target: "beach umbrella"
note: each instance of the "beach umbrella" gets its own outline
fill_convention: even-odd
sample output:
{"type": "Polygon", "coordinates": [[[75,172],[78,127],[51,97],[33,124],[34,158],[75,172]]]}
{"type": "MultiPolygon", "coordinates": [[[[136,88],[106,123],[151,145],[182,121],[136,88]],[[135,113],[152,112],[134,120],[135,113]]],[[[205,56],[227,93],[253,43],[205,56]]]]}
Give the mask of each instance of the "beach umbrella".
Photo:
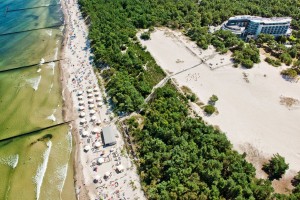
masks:
{"type": "Polygon", "coordinates": [[[80,120],[80,124],[82,124],[86,123],[86,118],[85,120],[84,118],[80,120]]]}
{"type": "Polygon", "coordinates": [[[83,131],[82,134],[83,137],[85,137],[89,134],[88,133],[87,131],[83,131]]]}
{"type": "Polygon", "coordinates": [[[101,123],[100,119],[99,121],[98,119],[96,122],[96,125],[100,125],[101,123]]]}
{"type": "Polygon", "coordinates": [[[96,127],[94,128],[93,128],[92,132],[95,133],[100,133],[101,129],[100,131],[100,128],[96,127]]]}
{"type": "Polygon", "coordinates": [[[99,92],[95,92],[95,94],[94,94],[96,97],[100,95],[100,93],[99,92]]]}
{"type": "Polygon", "coordinates": [[[92,89],[88,89],[87,92],[88,93],[92,93],[92,89]]]}
{"type": "Polygon", "coordinates": [[[80,117],[85,117],[85,112],[80,112],[80,117]]]}
{"type": "Polygon", "coordinates": [[[89,151],[90,150],[90,146],[89,145],[85,145],[87,146],[84,146],[84,151],[89,151]]]}
{"type": "Polygon", "coordinates": [[[98,102],[102,100],[102,98],[101,97],[97,97],[96,100],[98,102]]]}
{"type": "Polygon", "coordinates": [[[77,93],[78,96],[82,95],[83,93],[80,89],[77,93]]]}
{"type": "Polygon", "coordinates": [[[110,175],[110,173],[111,172],[107,171],[104,176],[107,177],[111,176],[110,175]]]}
{"type": "Polygon", "coordinates": [[[84,106],[79,106],[79,111],[80,111],[84,110],[84,106]]]}
{"type": "MultiPolygon", "coordinates": [[[[97,163],[100,164],[104,163],[104,158],[100,157],[99,159],[98,157],[97,163]]],[[[109,175],[108,174],[108,176],[109,176],[109,175]]]]}
{"type": "Polygon", "coordinates": [[[81,100],[77,103],[79,103],[79,105],[84,105],[84,101],[81,100]]]}
{"type": "Polygon", "coordinates": [[[88,98],[92,98],[94,96],[92,94],[88,94],[88,98]]]}
{"type": "Polygon", "coordinates": [[[93,115],[91,118],[91,121],[95,121],[96,119],[95,115],[94,117],[93,115]]]}
{"type": "Polygon", "coordinates": [[[93,109],[95,107],[94,104],[90,104],[89,107],[89,109],[93,109]]]}
{"type": "Polygon", "coordinates": [[[91,99],[89,99],[88,102],[90,104],[94,103],[95,102],[91,99]]]}
{"type": "Polygon", "coordinates": [[[90,113],[92,115],[94,115],[96,113],[95,110],[91,110],[90,113]]]}
{"type": "Polygon", "coordinates": [[[124,169],[123,165],[119,165],[118,167],[117,165],[117,171],[122,172],[124,171],[124,169]]]}
{"type": "Polygon", "coordinates": [[[101,146],[101,143],[97,141],[97,143],[96,141],[94,145],[97,149],[98,148],[101,146]]]}

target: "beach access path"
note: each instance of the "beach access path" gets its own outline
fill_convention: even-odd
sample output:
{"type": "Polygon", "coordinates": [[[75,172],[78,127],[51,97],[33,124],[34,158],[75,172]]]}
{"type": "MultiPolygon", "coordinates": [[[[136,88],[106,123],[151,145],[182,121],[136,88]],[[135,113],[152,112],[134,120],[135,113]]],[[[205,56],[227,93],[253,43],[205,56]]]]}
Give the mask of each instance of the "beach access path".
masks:
{"type": "Polygon", "coordinates": [[[76,144],[75,161],[74,165],[75,169],[74,183],[78,199],[145,199],[135,165],[126,152],[122,136],[119,132],[114,124],[114,117],[109,107],[104,102],[106,95],[104,88],[99,88],[98,81],[93,68],[92,55],[90,51],[90,44],[88,38],[88,29],[78,7],[77,1],[73,0],[64,0],[62,4],[65,16],[66,26],[63,54],[64,59],[61,66],[65,105],[68,109],[66,115],[73,120],[72,129],[76,144]],[[113,126],[117,144],[109,147],[104,147],[101,135],[102,128],[106,126],[113,126]],[[122,172],[118,172],[117,168],[123,166],[122,172]]]}

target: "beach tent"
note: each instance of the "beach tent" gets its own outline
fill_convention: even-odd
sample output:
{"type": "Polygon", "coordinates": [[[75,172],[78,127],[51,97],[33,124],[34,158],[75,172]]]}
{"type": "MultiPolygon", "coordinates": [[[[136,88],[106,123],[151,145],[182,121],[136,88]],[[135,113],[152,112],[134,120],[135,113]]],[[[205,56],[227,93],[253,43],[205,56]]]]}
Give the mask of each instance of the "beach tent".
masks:
{"type": "Polygon", "coordinates": [[[80,117],[85,117],[85,112],[80,112],[80,117]]]}
{"type": "Polygon", "coordinates": [[[104,163],[104,158],[100,157],[99,159],[98,157],[97,163],[100,164],[104,163]]]}
{"type": "Polygon", "coordinates": [[[94,133],[100,133],[101,129],[100,131],[100,128],[96,127],[91,131],[94,133]]]}
{"type": "Polygon", "coordinates": [[[83,131],[82,134],[83,137],[85,137],[89,134],[88,133],[87,131],[83,131]]]}
{"type": "Polygon", "coordinates": [[[117,165],[117,171],[120,173],[124,171],[124,169],[123,165],[119,165],[118,167],[117,165]]]}
{"type": "Polygon", "coordinates": [[[90,146],[89,145],[85,145],[87,146],[84,146],[84,151],[86,151],[86,152],[90,150],[90,146]]]}
{"type": "Polygon", "coordinates": [[[78,100],[82,100],[84,98],[82,96],[78,96],[78,100]]]}
{"type": "Polygon", "coordinates": [[[99,121],[98,119],[96,122],[96,125],[100,125],[101,123],[100,119],[99,121]]]}
{"type": "Polygon", "coordinates": [[[84,105],[84,101],[80,100],[82,101],[79,101],[79,105],[84,105]]]}
{"type": "Polygon", "coordinates": [[[96,113],[95,110],[91,110],[90,113],[92,115],[94,115],[96,113]]]}
{"type": "Polygon", "coordinates": [[[94,96],[92,94],[88,94],[88,98],[92,98],[94,96]]]}
{"type": "Polygon", "coordinates": [[[87,92],[88,93],[92,93],[92,89],[88,89],[87,92]]]}
{"type": "Polygon", "coordinates": [[[101,97],[97,97],[96,100],[98,102],[102,100],[102,98],[101,97]]]}
{"type": "Polygon", "coordinates": [[[94,92],[98,92],[98,89],[96,88],[94,88],[94,92]]]}
{"type": "Polygon", "coordinates": [[[79,111],[80,111],[84,110],[84,106],[79,106],[79,111]]]}
{"type": "Polygon", "coordinates": [[[93,182],[96,183],[99,181],[100,177],[99,175],[96,175],[94,178],[93,182]]]}
{"type": "Polygon", "coordinates": [[[97,143],[96,141],[94,145],[97,149],[98,148],[101,146],[101,143],[97,141],[97,143]]]}
{"type": "Polygon", "coordinates": [[[95,107],[94,104],[90,104],[89,107],[89,109],[93,109],[95,107]]]}
{"type": "Polygon", "coordinates": [[[107,171],[104,176],[107,177],[111,176],[110,175],[110,172],[107,171]]]}
{"type": "Polygon", "coordinates": [[[103,103],[101,102],[99,102],[98,105],[100,107],[102,107],[103,103]]]}
{"type": "Polygon", "coordinates": [[[94,92],[96,93],[93,95],[98,96],[101,94],[99,92],[94,92]]]}
{"type": "Polygon", "coordinates": [[[80,124],[82,124],[86,123],[86,118],[85,120],[84,118],[80,120],[80,124]]]}
{"type": "Polygon", "coordinates": [[[80,89],[77,94],[79,96],[83,94],[83,93],[80,89]]]}
{"type": "Polygon", "coordinates": [[[89,99],[88,102],[90,104],[94,103],[95,102],[91,99],[89,99]]]}
{"type": "Polygon", "coordinates": [[[91,118],[91,121],[95,121],[96,119],[95,115],[94,117],[93,115],[91,118]]]}

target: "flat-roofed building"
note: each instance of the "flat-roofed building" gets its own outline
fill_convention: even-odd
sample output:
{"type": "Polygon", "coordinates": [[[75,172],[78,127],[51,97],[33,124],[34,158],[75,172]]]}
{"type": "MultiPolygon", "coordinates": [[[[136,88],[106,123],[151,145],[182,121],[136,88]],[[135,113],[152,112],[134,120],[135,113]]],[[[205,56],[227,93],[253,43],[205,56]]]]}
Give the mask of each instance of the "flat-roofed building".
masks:
{"type": "Polygon", "coordinates": [[[102,137],[104,145],[107,146],[115,145],[116,143],[115,131],[113,127],[111,126],[106,126],[108,127],[104,127],[102,130],[102,137]]]}
{"type": "Polygon", "coordinates": [[[223,23],[222,28],[224,30],[228,30],[235,34],[236,34],[242,37],[253,36],[257,36],[260,34],[270,34],[275,36],[275,37],[283,35],[287,35],[291,33],[290,26],[292,19],[289,17],[280,17],[266,18],[255,16],[244,15],[242,16],[237,16],[229,18],[229,20],[223,23]]]}

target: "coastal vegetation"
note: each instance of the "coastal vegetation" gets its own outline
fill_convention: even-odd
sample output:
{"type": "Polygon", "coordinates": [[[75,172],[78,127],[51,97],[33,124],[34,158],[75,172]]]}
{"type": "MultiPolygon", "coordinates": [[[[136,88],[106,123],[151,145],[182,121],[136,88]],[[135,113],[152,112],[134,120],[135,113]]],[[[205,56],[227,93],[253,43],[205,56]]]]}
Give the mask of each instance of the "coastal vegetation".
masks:
{"type": "MultiPolygon", "coordinates": [[[[255,168],[245,160],[246,154],[239,154],[233,150],[231,144],[223,133],[208,125],[200,118],[190,116],[186,97],[179,93],[170,82],[162,88],[158,88],[149,103],[145,106],[143,100],[151,91],[153,86],[157,84],[165,75],[148,52],[139,43],[136,37],[137,29],[149,28],[153,26],[167,26],[172,28],[181,29],[202,48],[207,49],[209,44],[213,44],[221,53],[225,53],[229,50],[233,51],[235,62],[249,68],[259,61],[259,53],[254,40],[246,44],[228,31],[220,31],[210,34],[207,25],[216,25],[236,14],[248,14],[268,16],[277,16],[291,14],[294,19],[299,19],[299,12],[294,8],[297,2],[273,1],[266,1],[260,6],[261,1],[245,1],[233,2],[226,0],[221,2],[204,0],[199,3],[191,0],[183,1],[166,0],[160,1],[142,1],[132,0],[128,1],[120,0],[115,1],[95,0],[79,0],[84,15],[90,19],[90,31],[89,36],[94,54],[97,68],[99,67],[106,82],[106,88],[117,113],[129,113],[140,110],[141,119],[137,120],[133,117],[128,120],[129,133],[133,140],[138,158],[137,163],[143,187],[149,199],[270,199],[274,197],[284,199],[297,199],[300,195],[300,188],[296,187],[290,195],[273,194],[274,190],[271,185],[271,180],[255,179],[255,168]],[[273,11],[274,6],[278,7],[277,11],[273,11]],[[126,53],[122,47],[126,45],[126,53]]],[[[299,21],[293,20],[293,28],[299,28],[299,21]]]]}
{"type": "Polygon", "coordinates": [[[285,159],[281,156],[278,154],[276,154],[270,159],[268,163],[264,164],[262,169],[268,174],[270,180],[278,179],[282,178],[282,176],[289,167],[289,165],[285,163],[285,159]]]}

